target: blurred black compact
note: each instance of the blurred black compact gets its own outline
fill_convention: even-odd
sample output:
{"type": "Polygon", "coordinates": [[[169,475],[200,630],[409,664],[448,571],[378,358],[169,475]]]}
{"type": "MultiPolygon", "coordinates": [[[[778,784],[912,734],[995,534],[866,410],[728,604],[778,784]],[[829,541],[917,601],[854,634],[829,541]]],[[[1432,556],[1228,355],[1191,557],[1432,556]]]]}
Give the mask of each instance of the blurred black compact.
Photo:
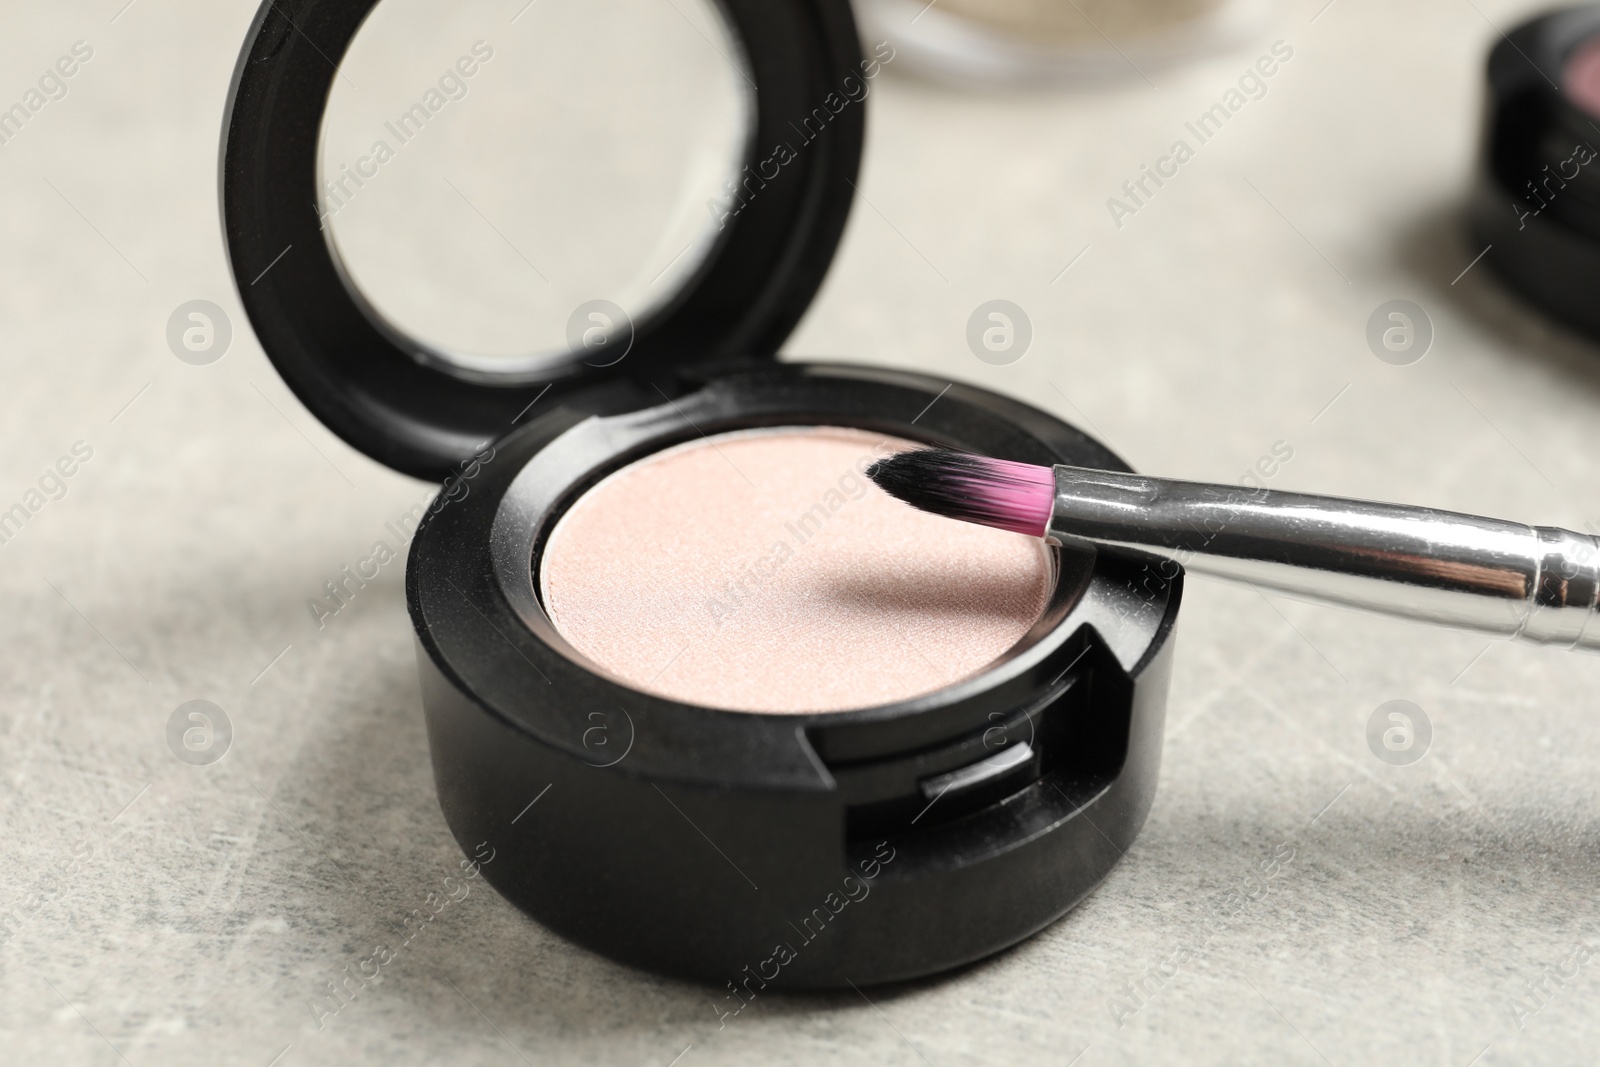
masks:
{"type": "MultiPolygon", "coordinates": [[[[971,673],[904,699],[788,715],[695,703],[625,681],[568,640],[540,586],[551,531],[606,479],[655,456],[736,436],[821,427],[964,448],[1019,461],[1127,468],[1107,448],[1051,415],[986,390],[868,365],[779,362],[774,356],[820,287],[851,210],[868,96],[893,49],[860,46],[847,0],[585,0],[580,4],[429,3],[403,0],[266,0],[240,59],[226,116],[221,189],[228,253],[243,306],[266,353],[304,405],[353,446],[396,470],[444,483],[414,539],[405,577],[434,773],[447,825],[500,893],[559,934],[623,962],[711,981],[737,999],[762,989],[843,986],[915,978],[983,958],[1041,930],[1092,891],[1134,841],[1154,798],[1181,571],[1129,553],[1049,550],[1041,612],[1011,648],[971,673]]],[[[627,544],[598,564],[625,578],[633,561],[627,544]]],[[[636,515],[638,538],[651,536],[652,515],[636,515]]]]}
{"type": "Polygon", "coordinates": [[[1550,315],[1597,338],[1600,333],[1600,178],[1600,4],[1558,10],[1522,24],[1494,46],[1488,62],[1488,108],[1482,164],[1471,203],[1471,225],[1476,241],[1489,247],[1484,260],[1510,287],[1550,315]]]}

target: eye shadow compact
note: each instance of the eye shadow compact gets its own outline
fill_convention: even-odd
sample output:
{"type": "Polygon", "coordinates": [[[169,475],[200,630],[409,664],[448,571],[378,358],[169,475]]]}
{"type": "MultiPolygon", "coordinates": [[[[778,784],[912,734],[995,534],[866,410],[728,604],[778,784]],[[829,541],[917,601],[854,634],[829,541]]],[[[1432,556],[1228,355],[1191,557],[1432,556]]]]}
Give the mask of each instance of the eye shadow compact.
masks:
{"type": "Polygon", "coordinates": [[[1487,263],[1504,282],[1539,309],[1597,339],[1600,334],[1600,150],[1600,4],[1586,4],[1550,12],[1518,26],[1496,43],[1488,60],[1488,110],[1482,160],[1470,206],[1471,229],[1487,263]]]}
{"type": "Polygon", "coordinates": [[[1028,938],[1083,900],[1131,845],[1153,802],[1181,572],[1130,553],[1069,554],[1016,534],[938,519],[891,500],[862,476],[873,460],[921,443],[954,446],[1012,460],[1128,469],[1105,447],[1052,415],[980,388],[874,366],[777,361],[775,354],[822,282],[851,208],[869,91],[893,51],[860,44],[847,0],[736,0],[531,6],[511,24],[504,6],[363,0],[267,0],[250,30],[226,111],[220,187],[228,252],[240,296],[263,348],[303,404],[350,444],[398,471],[444,483],[412,543],[405,581],[438,798],[451,831],[501,894],[558,934],[622,962],[729,987],[729,1010],[766,988],[821,988],[909,979],[968,964],[1028,938]]]}

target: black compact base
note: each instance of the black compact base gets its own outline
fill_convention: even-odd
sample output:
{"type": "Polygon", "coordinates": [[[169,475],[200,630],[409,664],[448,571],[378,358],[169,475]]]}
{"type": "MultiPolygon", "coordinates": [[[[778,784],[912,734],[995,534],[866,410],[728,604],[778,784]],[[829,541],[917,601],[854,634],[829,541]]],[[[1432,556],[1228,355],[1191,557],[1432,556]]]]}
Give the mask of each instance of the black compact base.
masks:
{"type": "Polygon", "coordinates": [[[1477,244],[1489,246],[1484,260],[1500,280],[1528,302],[1559,321],[1596,339],[1600,336],[1600,233],[1600,227],[1592,234],[1555,216],[1537,218],[1528,213],[1519,218],[1514,209],[1523,202],[1491,174],[1481,176],[1473,191],[1470,210],[1472,236],[1477,244]]]}
{"type": "Polygon", "coordinates": [[[1562,93],[1563,69],[1574,50],[1600,33],[1600,5],[1590,4],[1552,12],[1515,27],[1491,52],[1487,69],[1489,109],[1482,160],[1468,211],[1475,244],[1485,248],[1484,261],[1502,281],[1548,315],[1600,339],[1600,301],[1594,297],[1600,282],[1600,120],[1581,111],[1562,93]]]}
{"type": "Polygon", "coordinates": [[[693,386],[671,404],[602,418],[563,408],[500,440],[467,487],[428,518],[415,541],[407,576],[429,736],[441,805],[452,831],[498,891],[551,929],[608,957],[655,971],[709,981],[724,991],[728,1012],[763,990],[841,987],[916,978],[974,961],[1014,944],[1054,921],[1090,893],[1131,845],[1151,806],[1157,779],[1172,635],[1182,584],[1137,555],[1059,560],[1060,588],[1045,617],[1014,654],[979,677],[905,704],[827,715],[757,715],[691,707],[630,690],[589,667],[555,632],[539,606],[533,579],[545,531],[578,494],[623,463],[697,435],[762,425],[845,424],[1033,463],[1067,462],[1127,469],[1098,443],[1047,414],[974,388],[878,369],[772,365],[693,386]]]}

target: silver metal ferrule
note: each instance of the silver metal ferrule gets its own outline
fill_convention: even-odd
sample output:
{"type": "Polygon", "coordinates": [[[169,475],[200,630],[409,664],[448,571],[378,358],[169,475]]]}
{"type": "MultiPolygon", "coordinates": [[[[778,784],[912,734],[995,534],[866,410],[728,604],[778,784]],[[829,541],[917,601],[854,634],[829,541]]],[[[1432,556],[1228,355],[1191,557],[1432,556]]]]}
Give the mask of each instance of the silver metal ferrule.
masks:
{"type": "Polygon", "coordinates": [[[1539,643],[1600,650],[1600,626],[1590,626],[1600,603],[1600,543],[1593,537],[1561,529],[1530,526],[1430,509],[1225,485],[1186,482],[1066,466],[1055,467],[1055,502],[1047,536],[1059,543],[1089,542],[1133,548],[1173,559],[1188,569],[1310,599],[1539,643]]]}

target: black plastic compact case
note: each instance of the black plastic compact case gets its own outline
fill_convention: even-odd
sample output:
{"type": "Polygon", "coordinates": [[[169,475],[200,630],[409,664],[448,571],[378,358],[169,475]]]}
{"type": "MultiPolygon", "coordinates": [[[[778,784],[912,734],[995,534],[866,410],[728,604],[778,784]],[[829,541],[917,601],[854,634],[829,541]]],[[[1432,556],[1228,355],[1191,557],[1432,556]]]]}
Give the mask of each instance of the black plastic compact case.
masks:
{"type": "MultiPolygon", "coordinates": [[[[221,189],[228,252],[241,297],[264,349],[302,402],[352,445],[397,470],[447,483],[414,540],[406,582],[440,807],[467,852],[495,857],[481,872],[503,895],[554,931],[621,962],[732,987],[734,993],[906,980],[972,962],[1014,944],[1056,920],[1091,891],[1131,845],[1154,799],[1181,573],[1134,555],[1055,556],[1056,590],[1041,620],[1015,649],[977,676],[906,703],[824,714],[778,715],[715,710],[662,699],[612,681],[568,646],[545,614],[536,589],[544,538],[564,509],[612,470],[655,451],[718,432],[765,426],[851,426],[1021,461],[1128,468],[1102,445],[1049,414],[984,390],[888,369],[775,361],[774,354],[820,285],[848,217],[863,138],[862,105],[846,106],[729,220],[702,266],[672,302],[636,324],[627,357],[598,367],[574,357],[539,380],[500,380],[445,365],[383,320],[344,277],[314,211],[319,130],[336,64],[377,0],[266,0],[239,63],[226,117],[221,189]]],[[[847,0],[722,0],[721,9],[756,86],[747,159],[755,162],[864,67],[847,0]]]]}
{"type": "Polygon", "coordinates": [[[1488,60],[1488,111],[1483,140],[1483,158],[1470,204],[1470,225],[1477,242],[1486,246],[1485,261],[1504,282],[1540,309],[1596,338],[1600,333],[1600,181],[1600,110],[1587,110],[1575,101],[1573,58],[1582,50],[1600,45],[1600,5],[1588,4],[1547,13],[1515,28],[1495,45],[1488,60]]]}

